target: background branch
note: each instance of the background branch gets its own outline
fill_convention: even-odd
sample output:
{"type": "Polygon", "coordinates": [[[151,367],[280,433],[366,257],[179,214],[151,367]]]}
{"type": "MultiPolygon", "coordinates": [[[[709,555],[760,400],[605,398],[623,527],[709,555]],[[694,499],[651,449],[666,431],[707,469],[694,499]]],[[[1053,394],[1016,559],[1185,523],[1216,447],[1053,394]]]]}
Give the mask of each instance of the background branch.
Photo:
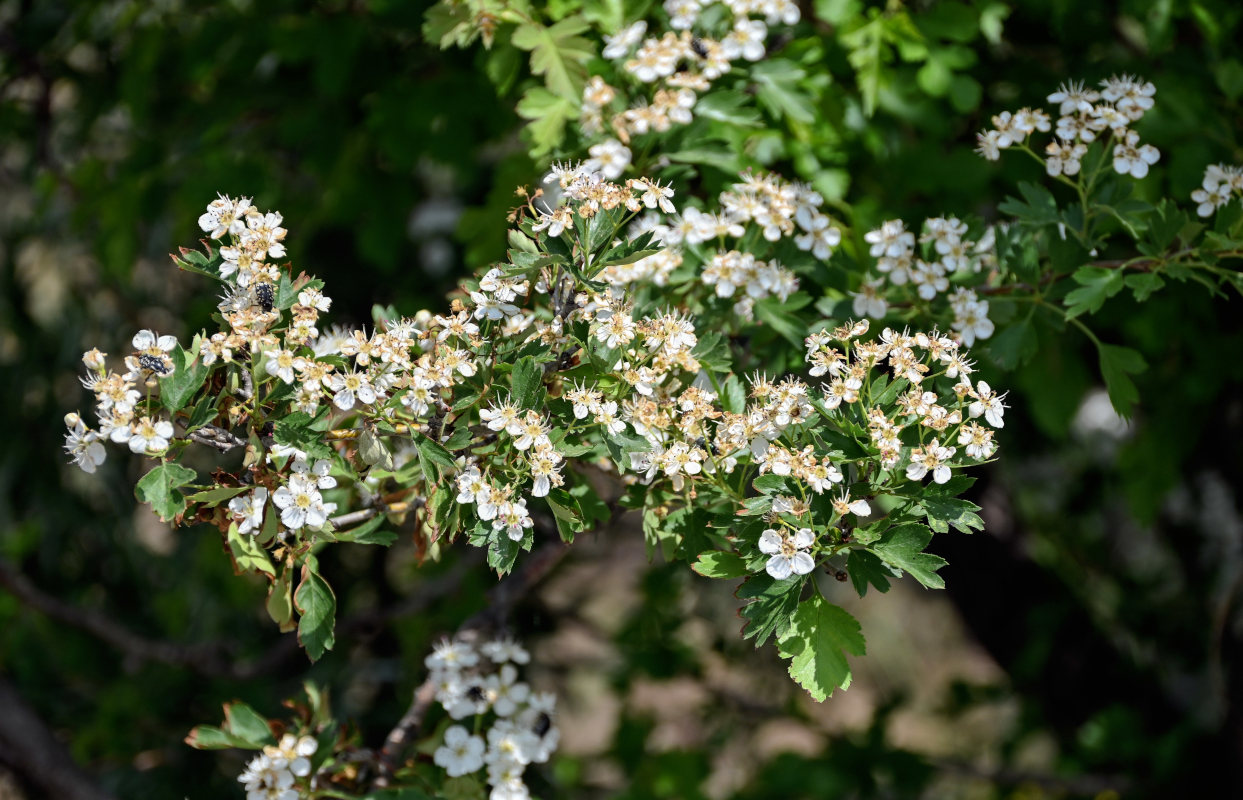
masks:
{"type": "Polygon", "coordinates": [[[0,760],[38,791],[35,796],[68,800],[114,800],[113,796],[99,788],[84,771],[80,769],[66,750],[43,721],[8,681],[0,678],[0,760]]]}

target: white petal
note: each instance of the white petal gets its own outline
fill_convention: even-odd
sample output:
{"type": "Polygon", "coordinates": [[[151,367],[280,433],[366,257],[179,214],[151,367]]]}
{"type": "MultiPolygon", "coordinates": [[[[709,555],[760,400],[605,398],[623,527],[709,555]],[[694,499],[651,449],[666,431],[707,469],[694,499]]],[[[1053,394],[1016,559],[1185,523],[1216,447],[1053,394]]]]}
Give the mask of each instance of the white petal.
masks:
{"type": "Polygon", "coordinates": [[[789,577],[792,571],[790,560],[784,556],[778,555],[774,555],[768,562],[766,566],[767,573],[776,580],[783,580],[789,577]]]}

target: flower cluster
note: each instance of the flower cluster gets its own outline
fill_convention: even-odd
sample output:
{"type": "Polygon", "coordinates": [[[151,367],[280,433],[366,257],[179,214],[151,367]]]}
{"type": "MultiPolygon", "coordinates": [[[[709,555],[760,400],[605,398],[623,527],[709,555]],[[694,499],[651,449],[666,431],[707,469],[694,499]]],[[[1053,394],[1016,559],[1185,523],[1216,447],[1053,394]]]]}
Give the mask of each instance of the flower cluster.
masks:
{"type": "Polygon", "coordinates": [[[751,320],[755,302],[770,296],[785,301],[798,289],[798,277],[775,259],[761,259],[755,252],[764,242],[775,243],[791,238],[797,248],[825,261],[841,240],[841,231],[821,209],[824,199],[807,184],[786,181],[776,174],[747,172],[718,198],[719,210],[712,212],[690,207],[680,216],[663,221],[648,216],[637,221],[630,232],[632,239],[649,231],[664,249],[631,265],[613,268],[600,277],[617,288],[647,281],[663,287],[671,273],[689,258],[703,258],[699,280],[719,298],[738,298],[732,309],[740,319],[751,320]],[[704,250],[702,246],[716,244],[716,249],[704,250]]]}
{"type": "Polygon", "coordinates": [[[305,780],[311,773],[312,765],[310,759],[318,750],[318,743],[314,737],[284,734],[278,744],[265,746],[260,754],[251,760],[237,780],[246,788],[247,800],[297,800],[301,797],[309,796],[305,780]]]}
{"type": "Polygon", "coordinates": [[[978,134],[977,152],[989,160],[998,160],[1001,150],[1014,146],[1027,147],[1027,138],[1036,132],[1048,132],[1054,127],[1054,139],[1046,145],[1044,164],[1050,176],[1073,176],[1079,173],[1090,144],[1105,136],[1112,145],[1112,164],[1116,172],[1139,179],[1146,176],[1150,166],[1159,160],[1159,152],[1151,145],[1140,143],[1139,135],[1131,126],[1142,118],[1154,105],[1155,85],[1136,77],[1124,74],[1101,81],[1099,90],[1088,88],[1081,82],[1066,82],[1047,98],[1048,102],[1058,104],[1058,117],[1055,124],[1044,110],[1025,108],[1013,113],[1004,112],[992,118],[993,127],[978,134]]]}
{"type": "Polygon", "coordinates": [[[160,413],[151,401],[151,392],[158,387],[160,379],[172,376],[175,370],[171,354],[178,345],[174,336],[158,336],[150,330],[141,330],[131,339],[134,351],[125,357],[126,372],[110,371],[107,366],[106,354],[95,348],[83,354],[83,361],[87,371],[81,383],[95,395],[95,408],[100,430],[90,429],[77,413],[66,415],[67,429],[65,449],[85,472],[92,473],[107,459],[103,441],[126,445],[132,453],[159,456],[167,451],[175,436],[173,424],[160,413]]]}
{"type": "Polygon", "coordinates": [[[1243,167],[1220,164],[1207,166],[1200,188],[1193,191],[1191,196],[1193,201],[1197,203],[1197,214],[1202,217],[1210,216],[1236,196],[1243,197],[1243,167]]]}
{"type": "Polygon", "coordinates": [[[488,782],[491,786],[490,800],[525,800],[530,797],[522,775],[529,764],[546,762],[559,745],[560,733],[553,723],[556,699],[551,693],[533,693],[527,684],[519,680],[518,668],[529,662],[529,653],[513,640],[505,638],[488,641],[476,646],[459,638],[441,642],[425,660],[432,684],[436,687],[435,698],[453,720],[475,719],[473,729],[456,723],[446,729],[442,745],[434,751],[433,759],[451,778],[468,775],[486,767],[488,782]],[[478,734],[487,725],[486,733],[478,734]]]}
{"type": "Polygon", "coordinates": [[[601,135],[607,127],[616,136],[590,148],[592,159],[606,158],[608,166],[618,171],[600,170],[615,178],[631,159],[627,146],[633,136],[668,131],[672,126],[690,124],[699,95],[708,90],[716,79],[730,72],[733,60],[758,61],[765,57],[770,25],[792,25],[800,19],[799,5],[788,0],[709,2],[702,0],[667,0],[665,4],[671,30],[648,37],[648,21],[640,20],[604,38],[603,58],[619,63],[621,74],[637,85],[634,90],[640,97],[632,102],[622,91],[594,75],[583,91],[579,128],[587,135],[601,135]],[[709,9],[727,12],[729,32],[721,39],[713,39],[700,23],[709,9]]]}
{"type": "MultiPolygon", "coordinates": [[[[924,302],[931,301],[949,289],[955,276],[963,278],[979,272],[984,264],[991,262],[994,240],[992,228],[978,242],[968,238],[968,225],[953,216],[925,220],[919,240],[900,220],[890,220],[863,236],[869,245],[869,254],[877,259],[875,268],[878,274],[864,279],[857,291],[852,293],[854,314],[872,319],[881,319],[888,313],[890,299],[901,298],[901,290],[895,291],[893,287],[907,287],[910,294],[924,302]]],[[[975,291],[960,286],[947,296],[954,317],[951,326],[959,335],[963,344],[970,346],[978,339],[987,339],[994,332],[994,325],[988,318],[988,302],[980,299],[975,291]]]]}

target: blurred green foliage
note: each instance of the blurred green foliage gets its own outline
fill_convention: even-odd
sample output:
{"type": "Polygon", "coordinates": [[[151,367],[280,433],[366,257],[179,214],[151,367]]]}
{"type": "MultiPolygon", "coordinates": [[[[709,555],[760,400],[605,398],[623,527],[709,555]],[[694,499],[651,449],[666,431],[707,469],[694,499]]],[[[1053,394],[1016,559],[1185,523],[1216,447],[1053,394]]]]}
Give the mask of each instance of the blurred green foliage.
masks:
{"type": "MultiPolygon", "coordinates": [[[[243,662],[271,648],[275,635],[262,611],[263,586],[234,580],[215,534],[168,531],[135,513],[130,488],[141,469],[115,458],[90,482],[60,458],[60,416],[84,402],[74,376],[80,351],[99,342],[118,348],[141,326],[181,335],[198,328],[215,300],[165,260],[217,190],[252,195],[289,221],[291,260],[326,279],[338,318],[365,321],[374,302],[433,309],[454,275],[500,256],[513,187],[538,179],[514,104],[545,81],[494,50],[440,50],[423,40],[424,2],[176,2],[10,0],[0,9],[0,402],[15,417],[0,456],[0,555],[64,602],[98,610],[155,640],[228,643],[224,655],[243,662]]],[[[1127,430],[1080,410],[1098,384],[1096,358],[1089,341],[1042,332],[1037,357],[1014,375],[1005,459],[977,491],[990,532],[945,538],[946,583],[965,623],[1007,674],[999,685],[962,685],[945,702],[957,714],[1009,695],[1021,708],[1001,745],[1001,768],[971,783],[980,796],[1094,796],[1099,776],[1119,776],[1127,797],[1243,792],[1243,675],[1238,591],[1243,573],[1243,531],[1237,495],[1243,446],[1243,337],[1227,306],[1195,287],[1173,286],[1142,306],[1120,295],[1092,320],[1103,337],[1145,352],[1150,368],[1138,378],[1139,414],[1127,430]],[[1053,780],[1033,780],[1017,766],[1025,741],[1052,741],[1053,780]]],[[[1137,72],[1158,85],[1158,103],[1144,130],[1164,155],[1140,191],[1185,202],[1208,162],[1243,162],[1243,64],[1237,52],[1243,9],[1231,1],[879,3],[819,0],[805,21],[819,40],[789,55],[816,73],[811,85],[828,126],[799,129],[798,110],[783,110],[795,135],[771,153],[774,165],[814,182],[862,231],[884,218],[976,213],[990,219],[1006,193],[1039,169],[1016,158],[991,165],[972,154],[973,135],[996,110],[1040,102],[1061,80],[1137,72]]],[[[476,609],[488,577],[472,571],[453,598],[383,628],[358,631],[312,669],[295,653],[258,679],[205,678],[184,669],[134,661],[0,593],[0,669],[116,796],[230,795],[239,764],[181,746],[180,737],[234,696],[270,712],[308,676],[329,685],[370,741],[378,741],[402,712],[430,641],[476,609]]],[[[944,761],[896,746],[887,731],[900,701],[879,707],[864,730],[830,739],[820,752],[775,757],[736,791],[736,797],[919,796],[958,772],[944,761]]],[[[617,627],[611,688],[624,697],[638,678],[704,675],[704,649],[761,670],[731,634],[706,645],[681,641],[681,609],[703,582],[658,566],[642,578],[638,605],[617,627]]],[[[717,747],[764,712],[808,720],[808,709],[786,700],[774,708],[713,709],[704,746],[650,755],[651,720],[626,710],[605,760],[623,773],[629,797],[703,797],[717,747]]],[[[408,548],[359,550],[325,565],[344,615],[392,603],[427,579],[408,548]]],[[[593,765],[569,758],[550,773],[542,796],[599,796],[593,765]]],[[[522,617],[531,637],[557,627],[557,613],[535,606],[522,617]]],[[[578,5],[549,4],[554,20],[578,5]]]]}

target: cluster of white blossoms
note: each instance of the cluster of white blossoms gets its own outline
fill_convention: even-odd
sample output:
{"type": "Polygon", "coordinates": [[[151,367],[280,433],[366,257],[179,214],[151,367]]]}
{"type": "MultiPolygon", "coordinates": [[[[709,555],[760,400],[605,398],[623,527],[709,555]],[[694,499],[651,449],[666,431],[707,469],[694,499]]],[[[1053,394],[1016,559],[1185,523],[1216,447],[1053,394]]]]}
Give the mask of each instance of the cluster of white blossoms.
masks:
{"type": "Polygon", "coordinates": [[[805,184],[787,181],[775,174],[747,172],[719,197],[719,211],[713,213],[687,207],[682,215],[665,221],[649,216],[637,220],[630,232],[631,238],[650,231],[664,249],[631,265],[610,268],[600,277],[618,289],[639,281],[664,285],[670,273],[684,262],[684,249],[690,245],[716,244],[719,248],[708,253],[699,279],[720,299],[742,295],[733,306],[734,314],[747,321],[753,318],[755,301],[772,296],[784,301],[799,288],[796,274],[773,259],[764,260],[743,247],[744,238],[775,243],[789,237],[797,247],[824,261],[841,241],[841,231],[821,209],[824,198],[805,184]]]}
{"type": "MultiPolygon", "coordinates": [[[[810,514],[805,491],[823,495],[843,483],[848,465],[836,462],[812,434],[816,426],[842,417],[869,430],[872,451],[866,460],[875,460],[879,469],[892,470],[906,465],[905,477],[918,481],[931,472],[935,483],[947,482],[951,468],[986,461],[997,451],[992,429],[1003,426],[1004,400],[985,383],[972,384],[973,365],[956,340],[936,332],[911,334],[886,329],[875,342],[858,340],[870,327],[865,320],[807,336],[807,360],[813,376],[830,376],[818,392],[794,376],[777,381],[758,375],[751,379],[750,402],[738,413],[721,409],[717,392],[679,381],[655,387],[651,395],[625,401],[624,419],[648,442],[649,451],[631,454],[631,468],[645,483],[666,479],[673,490],[682,491],[690,481],[717,481],[747,464],[758,473],[791,478],[804,486],[799,498],[780,499],[795,516],[810,514]],[[877,405],[870,397],[876,370],[888,371],[888,380],[909,382],[911,388],[877,405]],[[903,443],[902,431],[914,427],[919,444],[903,443]],[[933,383],[943,376],[955,382],[938,393],[933,383]],[[975,422],[981,415],[991,428],[975,422]]],[[[796,554],[812,546],[803,535],[778,542],[770,536],[764,545],[775,559],[772,569],[798,571],[808,563],[796,554]]],[[[842,494],[831,501],[838,516],[870,514],[866,499],[842,494]]]]}
{"type": "Polygon", "coordinates": [[[1202,217],[1210,216],[1236,196],[1243,197],[1243,167],[1223,164],[1216,164],[1207,166],[1200,188],[1193,191],[1191,197],[1197,204],[1197,214],[1202,217]]]}
{"type": "Polygon", "coordinates": [[[310,775],[312,766],[310,759],[318,749],[318,743],[314,737],[284,734],[277,745],[266,745],[262,752],[249,762],[237,781],[242,783],[247,794],[247,800],[295,800],[310,796],[305,778],[310,775]]]}
{"type": "Polygon", "coordinates": [[[640,86],[636,89],[642,96],[634,101],[596,75],[584,88],[579,126],[586,135],[601,135],[607,126],[616,138],[591,149],[592,158],[608,158],[610,164],[629,162],[630,152],[625,148],[632,136],[669,130],[672,126],[690,124],[699,95],[708,90],[716,79],[731,71],[731,62],[741,60],[755,62],[765,58],[770,25],[795,25],[801,16],[798,5],[790,0],[707,2],[700,0],[667,0],[664,5],[671,29],[649,36],[648,21],[640,20],[605,38],[601,57],[619,63],[622,72],[640,86]],[[728,13],[729,32],[718,40],[696,31],[703,13],[714,9],[714,20],[720,12],[716,8],[728,13]]]}
{"type": "MultiPolygon", "coordinates": [[[[876,270],[880,274],[864,280],[857,292],[852,293],[854,314],[872,319],[884,318],[888,311],[886,283],[896,286],[909,286],[921,300],[930,301],[949,289],[953,275],[977,272],[990,261],[995,239],[991,230],[977,242],[967,238],[968,226],[953,216],[926,219],[918,241],[902,220],[886,220],[878,229],[865,233],[865,241],[870,245],[869,254],[877,259],[876,270]],[[918,250],[918,245],[924,245],[922,255],[918,250]]],[[[960,287],[949,295],[949,304],[955,316],[952,326],[960,335],[964,344],[970,346],[978,339],[987,339],[994,332],[994,325],[988,318],[988,303],[979,299],[975,292],[960,287]]]]}
{"type": "Polygon", "coordinates": [[[432,684],[436,687],[435,699],[455,721],[475,718],[474,726],[453,725],[446,729],[443,743],[433,754],[434,763],[443,768],[451,778],[468,775],[486,767],[491,800],[526,800],[530,796],[522,775],[529,764],[547,762],[559,743],[560,733],[553,723],[556,699],[551,693],[535,693],[519,679],[518,667],[529,662],[529,654],[515,640],[504,638],[485,642],[477,647],[461,639],[442,641],[425,660],[432,684]],[[478,734],[487,725],[487,733],[478,734]]]}
{"type": "Polygon", "coordinates": [[[1039,109],[1024,108],[1014,113],[1004,112],[992,118],[993,128],[978,133],[977,152],[989,160],[997,160],[1002,150],[1014,145],[1026,146],[1028,137],[1037,131],[1048,132],[1054,127],[1054,139],[1046,145],[1044,162],[1049,176],[1072,176],[1079,173],[1082,160],[1092,142],[1107,136],[1112,144],[1112,163],[1116,172],[1139,179],[1146,176],[1150,166],[1159,160],[1159,152],[1154,146],[1140,143],[1138,133],[1132,128],[1154,105],[1155,85],[1137,77],[1122,75],[1100,81],[1100,90],[1088,88],[1081,82],[1066,82],[1047,98],[1048,102],[1058,104],[1058,117],[1054,125],[1049,114],[1039,109]]]}
{"type": "Polygon", "coordinates": [[[67,429],[65,449],[75,463],[87,473],[93,473],[106,458],[105,441],[126,445],[131,452],[156,457],[166,452],[175,437],[175,430],[170,420],[148,408],[152,405],[144,399],[144,389],[148,399],[160,379],[170,377],[176,370],[170,353],[177,347],[176,337],[166,335],[161,337],[149,330],[141,330],[131,339],[134,351],[125,357],[126,372],[108,370],[106,354],[96,349],[85,352],[82,359],[87,371],[81,383],[95,395],[95,408],[100,430],[90,429],[76,412],[65,416],[67,429]]]}

